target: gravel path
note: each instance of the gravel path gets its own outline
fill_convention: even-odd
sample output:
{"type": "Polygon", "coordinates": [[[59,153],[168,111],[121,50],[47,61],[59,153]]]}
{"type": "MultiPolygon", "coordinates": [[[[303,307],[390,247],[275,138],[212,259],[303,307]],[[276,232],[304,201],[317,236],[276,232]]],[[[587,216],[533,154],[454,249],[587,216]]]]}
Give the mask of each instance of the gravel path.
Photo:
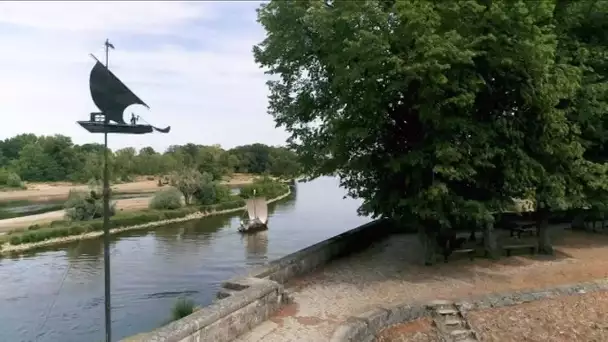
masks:
{"type": "Polygon", "coordinates": [[[394,236],[375,245],[363,252],[334,262],[317,272],[292,283],[294,302],[273,317],[236,341],[288,342],[293,341],[310,342],[328,341],[338,324],[350,316],[360,314],[376,306],[435,299],[455,299],[483,294],[553,286],[575,283],[608,277],[608,236],[594,235],[564,231],[556,242],[557,252],[555,257],[527,256],[504,258],[496,262],[478,258],[474,262],[464,259],[451,261],[447,264],[442,263],[432,267],[420,266],[420,247],[415,236],[394,236]]]}

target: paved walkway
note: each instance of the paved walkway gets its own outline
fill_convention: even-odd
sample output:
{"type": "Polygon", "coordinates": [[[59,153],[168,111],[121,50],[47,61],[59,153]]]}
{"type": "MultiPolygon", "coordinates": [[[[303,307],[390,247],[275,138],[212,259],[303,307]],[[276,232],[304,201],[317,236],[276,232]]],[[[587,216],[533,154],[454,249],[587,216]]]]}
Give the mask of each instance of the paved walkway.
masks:
{"type": "Polygon", "coordinates": [[[294,301],[273,317],[237,340],[241,342],[287,342],[291,341],[312,342],[328,341],[336,327],[348,317],[362,313],[376,306],[435,299],[453,299],[496,292],[506,292],[524,289],[549,287],[558,285],[575,283],[608,277],[608,236],[579,233],[565,231],[556,242],[557,252],[555,257],[529,256],[503,258],[498,262],[482,259],[471,261],[463,259],[430,267],[421,266],[419,244],[415,236],[394,236],[373,246],[361,253],[333,262],[317,272],[291,283],[294,301]]]}

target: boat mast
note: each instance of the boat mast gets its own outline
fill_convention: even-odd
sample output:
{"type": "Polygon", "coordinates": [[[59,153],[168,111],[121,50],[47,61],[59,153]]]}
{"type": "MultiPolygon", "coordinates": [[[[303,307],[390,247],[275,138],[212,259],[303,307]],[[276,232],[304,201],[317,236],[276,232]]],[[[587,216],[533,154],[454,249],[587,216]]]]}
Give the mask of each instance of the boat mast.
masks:
{"type": "Polygon", "coordinates": [[[253,203],[254,219],[257,218],[256,205],[255,197],[256,193],[256,191],[254,188],[253,193],[253,197],[252,201],[253,203]]]}
{"type": "MultiPolygon", "coordinates": [[[[105,338],[106,342],[111,342],[111,303],[110,280],[110,255],[109,247],[110,243],[109,224],[109,183],[108,160],[108,130],[107,126],[109,122],[107,113],[103,113],[104,119],[104,150],[103,191],[103,206],[104,210],[103,217],[104,249],[104,288],[105,310],[105,338]]],[[[114,46],[106,38],[105,45],[105,65],[107,69],[109,66],[109,50],[110,48],[114,49],[114,46]]]]}

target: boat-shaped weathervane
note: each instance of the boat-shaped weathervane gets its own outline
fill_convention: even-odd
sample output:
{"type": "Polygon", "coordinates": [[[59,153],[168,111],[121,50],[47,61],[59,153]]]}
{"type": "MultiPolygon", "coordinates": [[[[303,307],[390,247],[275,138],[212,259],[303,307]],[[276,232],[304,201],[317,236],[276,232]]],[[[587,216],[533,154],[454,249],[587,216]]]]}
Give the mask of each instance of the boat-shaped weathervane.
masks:
{"type": "Polygon", "coordinates": [[[112,133],[141,134],[150,133],[154,131],[165,133],[170,132],[170,126],[163,128],[157,128],[147,123],[143,124],[138,123],[139,119],[145,122],[141,117],[131,114],[130,123],[126,123],[123,117],[125,109],[130,106],[136,104],[142,105],[149,109],[149,106],[128,88],[122,81],[109,70],[108,66],[101,63],[95,56],[91,54],[96,63],[93,67],[90,74],[89,83],[91,95],[93,101],[100,112],[91,113],[89,121],[77,121],[81,126],[92,133],[112,133]]]}

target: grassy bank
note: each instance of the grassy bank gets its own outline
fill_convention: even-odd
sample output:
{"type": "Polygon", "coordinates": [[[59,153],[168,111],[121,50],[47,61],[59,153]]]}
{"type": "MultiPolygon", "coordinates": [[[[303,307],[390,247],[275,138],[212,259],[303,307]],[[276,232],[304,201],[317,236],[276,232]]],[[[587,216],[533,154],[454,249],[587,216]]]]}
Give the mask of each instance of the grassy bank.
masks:
{"type": "MultiPolygon", "coordinates": [[[[24,230],[11,232],[0,237],[0,254],[19,252],[66,242],[98,237],[103,234],[103,221],[99,219],[81,222],[72,222],[63,220],[55,221],[45,226],[31,226],[24,230]]],[[[241,199],[217,204],[204,206],[193,206],[172,210],[147,210],[130,213],[120,213],[110,218],[110,232],[114,234],[131,230],[142,229],[214,215],[236,212],[245,209],[245,200],[241,199]]],[[[272,203],[288,196],[292,193],[287,185],[281,185],[282,192],[275,197],[267,196],[267,203],[272,203]]]]}

